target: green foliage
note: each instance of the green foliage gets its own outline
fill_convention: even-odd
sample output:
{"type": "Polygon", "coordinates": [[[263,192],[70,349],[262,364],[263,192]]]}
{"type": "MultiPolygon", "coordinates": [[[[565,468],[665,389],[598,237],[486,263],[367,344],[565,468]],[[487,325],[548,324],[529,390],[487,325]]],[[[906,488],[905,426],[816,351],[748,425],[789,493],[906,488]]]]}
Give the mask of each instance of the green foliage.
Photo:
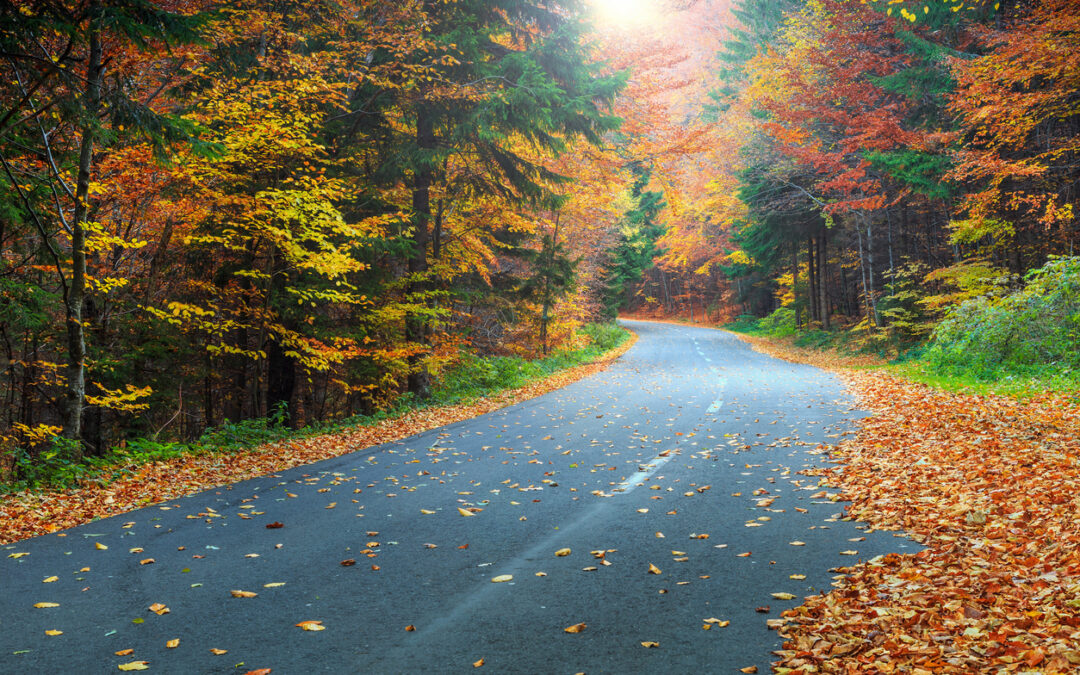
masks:
{"type": "Polygon", "coordinates": [[[662,192],[645,190],[651,175],[651,169],[640,164],[630,166],[636,177],[630,191],[634,206],[625,213],[619,226],[620,234],[619,241],[610,254],[609,261],[605,274],[603,299],[605,316],[613,319],[621,308],[626,306],[628,298],[628,288],[641,280],[645,271],[653,266],[654,260],[661,252],[655,244],[665,232],[665,227],[657,220],[665,205],[662,192]]]}
{"type": "Polygon", "coordinates": [[[899,345],[909,345],[925,338],[933,328],[933,316],[923,301],[925,294],[920,284],[925,274],[924,266],[913,263],[897,267],[894,271],[885,273],[887,280],[884,293],[877,303],[878,311],[888,330],[891,338],[899,345]]]}
{"type": "Polygon", "coordinates": [[[520,357],[496,356],[492,357],[466,356],[442,375],[433,389],[432,402],[437,405],[462,403],[503,390],[517,388],[561,370],[590,362],[624,342],[630,334],[613,323],[583,325],[580,331],[590,338],[590,344],[579,349],[559,350],[544,358],[529,361],[520,357]]]}
{"type": "Polygon", "coordinates": [[[995,380],[1009,376],[1068,374],[1080,369],[1080,257],[1055,257],[1043,266],[1028,273],[1025,287],[1001,297],[982,296],[968,300],[952,310],[934,332],[924,359],[932,370],[944,374],[968,375],[984,380],[995,380]]]}
{"type": "Polygon", "coordinates": [[[872,152],[865,155],[874,168],[887,174],[896,181],[917,193],[933,199],[945,199],[951,196],[950,186],[944,179],[945,174],[953,167],[954,162],[949,156],[941,154],[933,154],[909,148],[904,148],[890,152],[872,152]]]}

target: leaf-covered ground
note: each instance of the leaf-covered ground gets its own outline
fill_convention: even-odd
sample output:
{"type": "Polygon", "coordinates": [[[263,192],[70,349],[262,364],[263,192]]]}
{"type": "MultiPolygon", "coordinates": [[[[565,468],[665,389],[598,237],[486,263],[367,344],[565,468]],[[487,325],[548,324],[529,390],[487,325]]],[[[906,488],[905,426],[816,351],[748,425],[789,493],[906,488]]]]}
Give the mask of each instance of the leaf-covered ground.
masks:
{"type": "MultiPolygon", "coordinates": [[[[863,409],[871,411],[856,437],[843,442],[832,455],[843,463],[818,473],[850,499],[849,514],[880,529],[904,529],[927,548],[915,555],[890,555],[846,568],[831,593],[808,597],[803,605],[785,612],[781,634],[787,638],[777,672],[895,672],[928,673],[1023,672],[1060,673],[1080,671],[1080,409],[1075,396],[1048,394],[1029,399],[945,393],[881,373],[840,370],[863,409]]],[[[754,346],[788,360],[814,361],[823,366],[852,365],[840,359],[755,339],[754,346]]]]}
{"type": "Polygon", "coordinates": [[[628,350],[637,339],[633,336],[594,363],[567,369],[518,389],[509,390],[466,404],[425,408],[369,426],[356,427],[348,431],[269,444],[241,452],[199,454],[129,467],[119,467],[105,486],[95,483],[64,491],[25,493],[0,497],[0,545],[48,533],[227,484],[276,472],[404,438],[440,426],[471,418],[542,395],[576,381],[602,369],[628,350]]]}

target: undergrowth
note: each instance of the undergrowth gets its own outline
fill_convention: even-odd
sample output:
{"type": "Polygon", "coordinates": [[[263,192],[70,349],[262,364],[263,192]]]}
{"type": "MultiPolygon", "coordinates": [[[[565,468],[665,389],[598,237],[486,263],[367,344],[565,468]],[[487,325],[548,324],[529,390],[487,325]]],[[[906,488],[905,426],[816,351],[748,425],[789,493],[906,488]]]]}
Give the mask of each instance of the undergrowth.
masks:
{"type": "Polygon", "coordinates": [[[824,331],[819,328],[796,330],[793,311],[784,306],[763,319],[744,315],[724,326],[728,330],[753,336],[781,340],[796,347],[847,354],[873,354],[882,358],[882,364],[862,367],[883,368],[901,377],[944,390],[1027,397],[1047,391],[1080,391],[1080,257],[1056,257],[1042,267],[1029,272],[1022,287],[1010,291],[990,293],[965,300],[948,311],[939,322],[918,333],[928,336],[919,341],[897,339],[897,335],[911,333],[886,329],[868,332],[864,323],[852,328],[824,331]]]}
{"type": "Polygon", "coordinates": [[[197,440],[190,442],[161,441],[143,438],[131,439],[99,456],[88,456],[77,462],[71,440],[55,437],[49,450],[32,455],[21,447],[14,450],[14,481],[0,482],[0,494],[42,490],[61,490],[90,482],[107,483],[134,472],[143,464],[203,453],[235,453],[268,443],[332,433],[360,426],[370,426],[416,409],[466,403],[507,390],[519,388],[563,370],[592,362],[623,343],[631,335],[615,323],[585,325],[578,331],[588,339],[588,345],[576,349],[559,350],[544,358],[528,360],[518,357],[464,355],[456,365],[444,371],[434,384],[431,400],[420,403],[408,395],[400,397],[392,408],[371,414],[314,423],[295,430],[287,424],[287,412],[283,407],[269,417],[230,422],[206,430],[197,440]]]}

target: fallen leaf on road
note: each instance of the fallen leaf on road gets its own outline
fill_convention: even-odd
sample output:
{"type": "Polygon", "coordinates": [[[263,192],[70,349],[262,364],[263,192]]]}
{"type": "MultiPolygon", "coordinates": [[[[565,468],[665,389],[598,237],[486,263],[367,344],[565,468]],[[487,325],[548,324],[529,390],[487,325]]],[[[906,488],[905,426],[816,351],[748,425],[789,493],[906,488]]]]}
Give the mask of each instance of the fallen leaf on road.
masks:
{"type": "Polygon", "coordinates": [[[748,551],[748,552],[741,553],[736,555],[736,557],[749,557],[751,554],[752,553],[748,551]]]}
{"type": "Polygon", "coordinates": [[[243,675],[268,675],[272,672],[272,668],[263,668],[259,669],[248,671],[243,675]]]}
{"type": "Polygon", "coordinates": [[[214,654],[217,655],[222,655],[227,654],[228,650],[216,648],[210,648],[209,651],[214,654]]]}
{"type": "Polygon", "coordinates": [[[585,623],[579,623],[566,627],[563,632],[570,633],[579,633],[585,630],[587,626],[585,623]]]}
{"type": "Polygon", "coordinates": [[[806,546],[805,542],[799,541],[793,541],[789,543],[792,546],[806,546]]]}
{"type": "Polygon", "coordinates": [[[473,667],[476,668],[482,667],[485,663],[485,659],[484,658],[480,658],[480,659],[472,663],[473,667]]]}
{"type": "Polygon", "coordinates": [[[436,513],[436,511],[427,509],[420,509],[421,513],[425,515],[432,515],[436,513]]]}
{"type": "Polygon", "coordinates": [[[39,602],[32,605],[36,608],[51,608],[60,607],[59,603],[49,602],[39,602]]]}
{"type": "Polygon", "coordinates": [[[846,550],[840,552],[840,555],[844,555],[853,556],[858,554],[858,551],[854,550],[846,550]]]}
{"type": "Polygon", "coordinates": [[[740,668],[740,672],[750,674],[757,673],[759,668],[756,665],[740,668]]]}
{"type": "Polygon", "coordinates": [[[588,567],[582,568],[582,571],[590,572],[599,570],[596,566],[590,566],[588,567]]]}
{"type": "Polygon", "coordinates": [[[99,542],[95,542],[95,548],[98,550],[107,550],[108,546],[99,542]]]}
{"type": "Polygon", "coordinates": [[[547,576],[546,572],[540,571],[535,573],[535,576],[539,577],[543,577],[547,576]]]}
{"type": "Polygon", "coordinates": [[[118,664],[117,668],[122,671],[141,671],[149,669],[149,661],[134,661],[123,664],[118,664]]]}
{"type": "Polygon", "coordinates": [[[771,596],[777,599],[784,600],[790,600],[796,597],[796,596],[790,593],[784,592],[777,592],[775,593],[771,593],[771,596]]]}
{"type": "Polygon", "coordinates": [[[44,579],[43,579],[42,583],[50,583],[58,581],[58,576],[51,576],[44,579]]]}
{"type": "Polygon", "coordinates": [[[45,630],[45,634],[49,636],[55,636],[62,635],[64,631],[49,629],[51,630],[45,630]]]}
{"type": "Polygon", "coordinates": [[[339,564],[342,566],[346,566],[347,567],[352,566],[356,564],[356,560],[354,559],[344,559],[346,560],[342,560],[339,564]]]}
{"type": "Polygon", "coordinates": [[[166,647],[170,649],[174,649],[178,647],[180,643],[180,638],[176,638],[166,641],[166,647]]]}
{"type": "Polygon", "coordinates": [[[416,631],[416,627],[414,625],[410,624],[405,627],[405,631],[408,632],[414,632],[416,631]]]}
{"type": "Polygon", "coordinates": [[[643,641],[639,644],[646,648],[659,648],[659,642],[653,641],[643,641]]]}
{"type": "Polygon", "coordinates": [[[490,582],[497,583],[501,583],[511,581],[514,577],[511,575],[499,575],[492,578],[490,582]]]}
{"type": "Polygon", "coordinates": [[[296,624],[296,627],[299,627],[306,631],[320,631],[325,630],[325,626],[322,625],[322,621],[316,620],[307,620],[296,624]]]}
{"type": "Polygon", "coordinates": [[[458,507],[458,511],[462,516],[466,517],[470,517],[476,515],[476,514],[463,508],[458,507]]]}
{"type": "Polygon", "coordinates": [[[662,573],[660,569],[656,566],[650,562],[648,569],[648,573],[658,575],[662,573]]]}
{"type": "Polygon", "coordinates": [[[15,552],[17,553],[12,553],[7,556],[9,558],[18,559],[31,554],[28,552],[15,552]]]}
{"type": "Polygon", "coordinates": [[[556,550],[554,555],[557,557],[563,557],[568,556],[572,553],[570,548],[562,548],[557,550],[556,550]]]}
{"type": "Polygon", "coordinates": [[[286,585],[286,583],[284,582],[272,582],[263,585],[264,588],[273,588],[280,587],[286,585]]]}
{"type": "Polygon", "coordinates": [[[155,563],[155,559],[151,558],[147,558],[140,561],[140,565],[144,565],[153,564],[155,563]]]}
{"type": "Polygon", "coordinates": [[[113,652],[117,656],[127,656],[133,654],[134,650],[130,648],[121,650],[113,652]]]}
{"type": "Polygon", "coordinates": [[[283,523],[275,521],[276,522],[269,523],[265,525],[265,529],[279,529],[284,527],[283,523]]]}
{"type": "Polygon", "coordinates": [[[168,607],[161,603],[154,603],[148,607],[149,610],[159,615],[163,615],[169,613],[170,611],[168,607]]]}
{"type": "Polygon", "coordinates": [[[231,590],[230,593],[232,597],[237,598],[252,598],[257,597],[258,594],[255,592],[240,590],[231,590]]]}
{"type": "Polygon", "coordinates": [[[730,620],[722,620],[715,618],[708,618],[704,619],[703,623],[707,625],[715,625],[719,627],[725,627],[730,624],[730,620]]]}

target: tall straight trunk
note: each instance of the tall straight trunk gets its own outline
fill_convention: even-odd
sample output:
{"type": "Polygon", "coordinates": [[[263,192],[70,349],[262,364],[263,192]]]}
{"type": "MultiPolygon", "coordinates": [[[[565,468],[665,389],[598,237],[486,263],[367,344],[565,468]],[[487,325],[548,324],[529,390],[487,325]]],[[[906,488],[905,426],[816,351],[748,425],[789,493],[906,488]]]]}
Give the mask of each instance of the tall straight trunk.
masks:
{"type": "Polygon", "coordinates": [[[865,309],[868,322],[868,326],[872,324],[870,317],[872,312],[869,301],[865,260],[863,248],[863,238],[861,224],[857,222],[856,226],[860,274],[862,288],[863,302],[865,309]]]}
{"type": "Polygon", "coordinates": [[[819,283],[819,274],[818,267],[815,260],[815,242],[813,237],[808,237],[807,242],[808,264],[808,308],[809,316],[808,323],[819,320],[818,301],[818,296],[817,287],[819,283]]]}
{"type": "Polygon", "coordinates": [[[795,311],[795,319],[796,329],[800,329],[802,324],[797,290],[798,284],[799,265],[798,260],[798,249],[797,245],[793,243],[791,256],[792,272],[792,284],[793,304],[795,311]]]}
{"type": "Polygon", "coordinates": [[[830,330],[830,317],[827,292],[827,232],[823,232],[818,238],[819,253],[817,257],[819,306],[820,318],[824,330],[830,330]]]}
{"type": "MultiPolygon", "coordinates": [[[[429,157],[423,157],[421,166],[414,170],[412,199],[413,219],[413,250],[408,262],[408,270],[412,279],[407,290],[411,293],[419,293],[426,289],[427,285],[424,278],[428,269],[427,258],[427,249],[429,241],[429,225],[431,217],[430,197],[433,175],[429,157]]],[[[422,401],[431,397],[431,383],[426,361],[427,353],[416,353],[409,356],[408,390],[422,401]]],[[[432,113],[424,103],[417,105],[416,142],[422,153],[435,148],[434,123],[432,113]]],[[[406,317],[406,339],[415,345],[426,345],[428,338],[428,323],[426,315],[413,313],[406,317]]]]}
{"type": "Polygon", "coordinates": [[[880,327],[880,318],[876,306],[875,284],[873,238],[872,220],[869,217],[865,217],[867,229],[867,252],[868,274],[868,299],[871,311],[872,324],[876,327],[880,327]]]}
{"type": "Polygon", "coordinates": [[[97,2],[93,2],[88,9],[91,20],[89,31],[89,49],[84,95],[86,120],[81,130],[80,150],[73,215],[71,225],[72,275],[65,299],[67,339],[66,390],[62,408],[63,436],[76,442],[75,459],[80,460],[83,455],[81,443],[83,406],[85,401],[85,366],[86,348],[83,315],[86,292],[86,236],[85,223],[88,211],[89,188],[97,121],[101,103],[101,85],[103,72],[100,21],[97,2]]]}

